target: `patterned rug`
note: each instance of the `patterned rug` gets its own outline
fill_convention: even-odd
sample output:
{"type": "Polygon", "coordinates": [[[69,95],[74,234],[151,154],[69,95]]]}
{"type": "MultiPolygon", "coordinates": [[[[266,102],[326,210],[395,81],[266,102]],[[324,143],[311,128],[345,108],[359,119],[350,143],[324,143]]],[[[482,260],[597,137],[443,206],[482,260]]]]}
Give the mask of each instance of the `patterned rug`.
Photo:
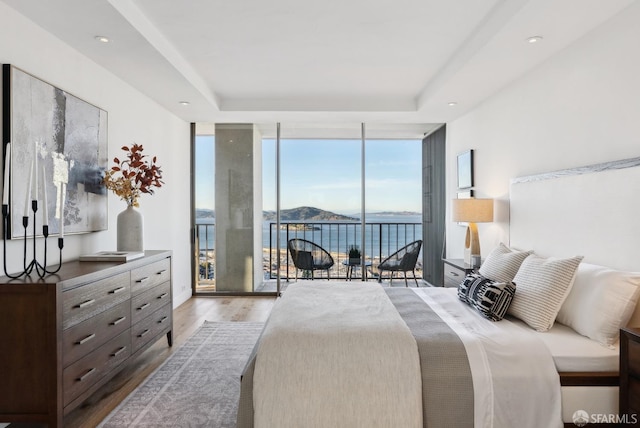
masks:
{"type": "Polygon", "coordinates": [[[117,407],[99,426],[104,428],[139,427],[207,427],[218,428],[235,427],[240,383],[240,375],[263,327],[263,323],[249,322],[206,322],[192,336],[117,407]]]}

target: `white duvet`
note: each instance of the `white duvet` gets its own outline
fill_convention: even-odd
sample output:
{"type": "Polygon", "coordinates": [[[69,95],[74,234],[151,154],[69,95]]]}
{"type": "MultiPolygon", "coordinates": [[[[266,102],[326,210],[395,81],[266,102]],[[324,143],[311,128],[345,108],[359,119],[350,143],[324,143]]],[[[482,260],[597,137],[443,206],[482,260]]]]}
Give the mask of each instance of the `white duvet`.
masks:
{"type": "Polygon", "coordinates": [[[508,428],[517,426],[523,428],[562,427],[561,410],[561,393],[559,377],[551,354],[533,330],[528,331],[506,319],[498,322],[493,322],[482,317],[473,309],[460,301],[457,297],[455,289],[430,288],[414,290],[458,335],[462,340],[468,355],[473,379],[474,393],[474,427],[479,428],[508,428]]]}
{"type": "MultiPolygon", "coordinates": [[[[285,298],[278,300],[264,329],[256,359],[253,390],[255,428],[317,427],[422,427],[421,377],[417,349],[413,336],[382,288],[373,284],[301,282],[288,286],[285,298]]],[[[474,390],[474,424],[475,428],[548,427],[561,427],[561,402],[559,378],[549,351],[536,335],[506,320],[495,323],[481,317],[473,309],[459,301],[453,289],[428,288],[414,290],[462,339],[469,358],[474,390]]]]}

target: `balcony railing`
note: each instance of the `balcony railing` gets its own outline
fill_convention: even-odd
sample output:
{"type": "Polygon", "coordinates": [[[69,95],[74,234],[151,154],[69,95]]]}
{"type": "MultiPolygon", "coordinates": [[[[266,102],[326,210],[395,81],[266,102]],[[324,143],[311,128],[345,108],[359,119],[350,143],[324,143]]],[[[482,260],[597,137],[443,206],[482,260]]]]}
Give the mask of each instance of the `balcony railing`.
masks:
{"type": "Polygon", "coordinates": [[[196,248],[198,248],[198,271],[196,283],[196,290],[201,291],[215,291],[215,224],[196,224],[196,248]]]}
{"type": "MultiPolygon", "coordinates": [[[[388,256],[409,243],[422,238],[422,223],[365,223],[365,246],[362,250],[362,227],[361,223],[351,222],[331,222],[302,222],[292,223],[288,222],[280,224],[280,249],[276,249],[276,223],[269,223],[269,239],[268,254],[264,254],[265,263],[268,255],[268,262],[264,265],[265,278],[272,279],[277,278],[277,266],[276,262],[280,256],[281,279],[290,279],[295,277],[295,267],[287,250],[287,243],[289,239],[300,238],[311,241],[322,247],[331,254],[335,262],[329,273],[330,279],[347,279],[347,271],[348,251],[351,246],[356,246],[362,251],[365,262],[371,262],[371,274],[377,275],[376,266],[388,256]]],[[[420,256],[416,268],[416,276],[422,279],[422,262],[420,256]]],[[[322,275],[319,271],[315,276],[322,275]]]]}
{"type": "MultiPolygon", "coordinates": [[[[348,261],[348,249],[352,246],[357,246],[362,252],[366,263],[371,262],[369,277],[377,275],[376,267],[383,259],[409,243],[422,238],[422,224],[414,222],[398,223],[365,223],[365,248],[361,249],[362,223],[326,221],[328,222],[284,222],[280,224],[280,249],[276,248],[277,227],[275,222],[263,223],[263,262],[264,280],[275,279],[277,275],[277,261],[280,257],[281,279],[292,279],[296,276],[295,267],[287,250],[288,239],[301,238],[314,242],[330,252],[335,262],[329,273],[330,279],[347,279],[347,266],[343,262],[348,261]]],[[[199,277],[198,286],[214,288],[215,284],[215,224],[196,224],[196,230],[199,243],[199,277]]],[[[415,270],[417,278],[422,278],[422,260],[420,256],[415,270]]],[[[326,273],[318,272],[314,274],[316,278],[326,277],[326,273]]],[[[353,278],[361,278],[362,271],[358,269],[353,278]]],[[[298,271],[298,277],[303,277],[305,273],[298,271]]]]}

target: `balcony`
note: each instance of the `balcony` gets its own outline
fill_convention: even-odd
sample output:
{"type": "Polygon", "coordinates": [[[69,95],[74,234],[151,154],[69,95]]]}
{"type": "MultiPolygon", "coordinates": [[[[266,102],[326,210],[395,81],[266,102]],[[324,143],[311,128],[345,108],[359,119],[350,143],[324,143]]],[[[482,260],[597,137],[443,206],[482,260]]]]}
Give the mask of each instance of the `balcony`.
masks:
{"type": "MultiPolygon", "coordinates": [[[[331,253],[335,263],[329,273],[330,279],[343,280],[347,279],[347,265],[342,263],[348,260],[348,249],[354,245],[361,247],[362,225],[356,222],[284,222],[280,224],[280,250],[276,246],[277,226],[275,222],[263,222],[263,269],[265,282],[276,279],[278,274],[277,269],[278,257],[280,261],[280,277],[285,280],[294,279],[296,275],[295,268],[287,250],[288,239],[299,238],[311,241],[321,246],[331,253]]],[[[422,238],[422,224],[415,222],[374,222],[365,224],[365,246],[362,250],[366,262],[372,262],[368,279],[377,279],[376,266],[385,258],[407,244],[422,238]]],[[[199,273],[195,291],[215,291],[215,228],[213,224],[197,224],[197,231],[199,254],[199,273]]],[[[420,255],[415,271],[418,278],[422,279],[422,260],[420,255]]],[[[358,268],[351,279],[361,279],[362,271],[358,268]]],[[[326,278],[326,273],[315,273],[316,278],[326,278]]],[[[298,277],[304,277],[305,272],[298,272],[298,277]]]]}

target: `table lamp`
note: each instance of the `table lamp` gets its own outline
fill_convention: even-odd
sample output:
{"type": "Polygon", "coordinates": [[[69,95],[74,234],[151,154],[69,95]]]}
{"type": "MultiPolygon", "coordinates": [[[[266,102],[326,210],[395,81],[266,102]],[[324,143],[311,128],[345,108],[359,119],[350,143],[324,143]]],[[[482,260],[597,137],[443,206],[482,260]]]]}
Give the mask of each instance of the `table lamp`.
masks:
{"type": "Polygon", "coordinates": [[[467,222],[468,224],[466,235],[464,257],[464,262],[474,267],[479,266],[481,262],[480,247],[477,225],[476,223],[493,221],[493,199],[482,199],[470,198],[468,199],[454,199],[452,205],[452,220],[459,222],[467,222]]]}

